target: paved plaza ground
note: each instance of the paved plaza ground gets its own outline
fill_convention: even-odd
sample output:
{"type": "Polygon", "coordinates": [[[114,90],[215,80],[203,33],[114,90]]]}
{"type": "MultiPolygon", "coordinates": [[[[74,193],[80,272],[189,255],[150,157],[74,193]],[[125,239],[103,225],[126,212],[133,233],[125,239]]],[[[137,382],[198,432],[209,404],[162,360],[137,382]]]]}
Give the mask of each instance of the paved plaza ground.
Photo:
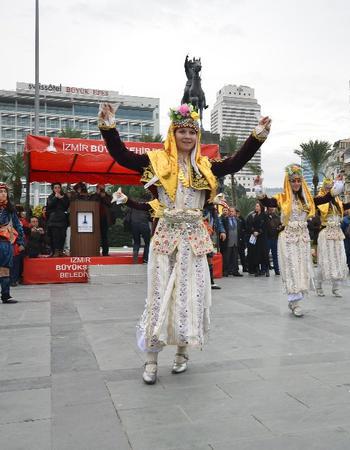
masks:
{"type": "MultiPolygon", "coordinates": [[[[350,446],[350,282],[343,287],[344,298],[340,299],[331,297],[317,298],[311,294],[305,305],[306,316],[299,320],[288,312],[279,277],[255,278],[245,274],[244,278],[226,278],[218,281],[223,290],[213,292],[212,329],[209,343],[203,351],[195,350],[190,353],[190,364],[187,373],[173,376],[170,371],[174,348],[166,348],[160,356],[159,382],[153,386],[146,386],[141,379],[143,356],[135,346],[135,324],[143,309],[145,290],[145,266],[128,266],[126,276],[101,284],[81,284],[21,286],[11,292],[20,302],[16,305],[0,305],[0,450],[159,450],[163,449],[182,450],[348,450],[350,446]]],[[[330,294],[330,286],[325,286],[326,293],[330,294]]]]}

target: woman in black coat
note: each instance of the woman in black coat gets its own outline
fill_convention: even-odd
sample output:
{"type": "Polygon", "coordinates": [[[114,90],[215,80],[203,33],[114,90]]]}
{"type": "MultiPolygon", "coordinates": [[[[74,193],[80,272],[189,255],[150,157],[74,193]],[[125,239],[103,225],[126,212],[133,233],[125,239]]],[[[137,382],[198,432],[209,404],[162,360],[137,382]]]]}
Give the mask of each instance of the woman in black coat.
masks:
{"type": "Polygon", "coordinates": [[[264,270],[267,277],[269,276],[269,266],[267,246],[267,216],[264,211],[264,208],[260,202],[256,202],[254,213],[247,218],[247,233],[251,235],[248,244],[248,263],[250,272],[255,274],[255,276],[259,276],[264,270]]]}
{"type": "Polygon", "coordinates": [[[47,216],[47,232],[49,237],[51,249],[51,253],[53,257],[63,256],[63,251],[66,235],[66,231],[68,224],[68,217],[67,213],[69,206],[69,200],[67,195],[63,192],[61,184],[57,182],[51,184],[52,194],[48,197],[47,202],[46,214],[47,216]]]}

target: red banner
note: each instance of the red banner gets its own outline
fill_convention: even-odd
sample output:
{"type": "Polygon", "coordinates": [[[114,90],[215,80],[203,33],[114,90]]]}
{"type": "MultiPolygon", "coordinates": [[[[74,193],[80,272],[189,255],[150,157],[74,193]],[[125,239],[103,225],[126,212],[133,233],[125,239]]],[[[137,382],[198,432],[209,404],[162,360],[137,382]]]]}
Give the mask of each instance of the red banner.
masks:
{"type": "MultiPolygon", "coordinates": [[[[101,256],[91,257],[72,257],[50,258],[46,257],[38,258],[25,258],[24,262],[23,279],[24,284],[41,284],[64,283],[84,283],[88,282],[88,268],[90,265],[133,264],[132,253],[119,253],[106,257],[101,256]]],[[[222,278],[222,258],[220,253],[214,255],[213,261],[214,269],[214,278],[222,278]]],[[[141,254],[139,257],[139,263],[143,263],[141,254]]]]}
{"type": "MultiPolygon", "coordinates": [[[[123,184],[133,185],[140,184],[140,174],[121,166],[110,156],[103,140],[73,139],[28,135],[26,139],[25,151],[30,161],[30,181],[40,181],[53,182],[57,181],[73,183],[83,181],[93,184],[98,183],[123,184]]],[[[149,151],[163,148],[163,144],[155,142],[146,143],[140,142],[124,142],[128,149],[138,154],[143,154],[149,151]]],[[[212,158],[217,158],[219,154],[218,144],[202,144],[201,149],[202,154],[212,158]]]]}

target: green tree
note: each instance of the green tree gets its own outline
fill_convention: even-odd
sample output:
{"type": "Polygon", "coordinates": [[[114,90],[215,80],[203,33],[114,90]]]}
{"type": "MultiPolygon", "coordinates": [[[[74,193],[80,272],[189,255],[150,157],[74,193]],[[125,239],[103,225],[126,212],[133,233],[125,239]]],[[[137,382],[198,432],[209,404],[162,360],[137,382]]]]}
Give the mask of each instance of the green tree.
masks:
{"type": "Polygon", "coordinates": [[[246,218],[249,213],[254,210],[255,205],[257,201],[257,199],[252,197],[243,196],[243,197],[238,198],[237,204],[237,208],[240,210],[242,218],[246,218]]]}
{"type": "Polygon", "coordinates": [[[325,165],[332,153],[332,148],[330,143],[326,141],[311,140],[307,143],[303,143],[299,145],[301,149],[294,150],[294,153],[301,157],[302,161],[308,163],[313,173],[313,177],[312,181],[314,188],[314,195],[317,195],[317,190],[319,182],[319,175],[323,170],[325,165]]]}
{"type": "MultiPolygon", "coordinates": [[[[238,137],[233,134],[223,138],[220,142],[220,148],[224,156],[231,156],[235,154],[237,152],[238,148],[238,137]]],[[[231,199],[233,204],[236,205],[237,203],[237,185],[234,174],[230,174],[231,180],[231,199]]]]}
{"type": "Polygon", "coordinates": [[[148,134],[142,134],[140,138],[140,142],[163,142],[164,140],[162,135],[160,134],[156,134],[155,136],[148,134]]]}
{"type": "Polygon", "coordinates": [[[85,138],[86,136],[86,132],[85,134],[82,130],[66,127],[68,128],[63,129],[58,133],[58,137],[75,138],[85,138]]]}
{"type": "Polygon", "coordinates": [[[0,149],[0,170],[2,181],[5,181],[9,186],[11,190],[13,195],[14,203],[16,204],[20,203],[22,194],[22,182],[21,178],[25,177],[25,166],[24,161],[23,152],[19,152],[14,154],[8,154],[4,149],[0,149]]]}

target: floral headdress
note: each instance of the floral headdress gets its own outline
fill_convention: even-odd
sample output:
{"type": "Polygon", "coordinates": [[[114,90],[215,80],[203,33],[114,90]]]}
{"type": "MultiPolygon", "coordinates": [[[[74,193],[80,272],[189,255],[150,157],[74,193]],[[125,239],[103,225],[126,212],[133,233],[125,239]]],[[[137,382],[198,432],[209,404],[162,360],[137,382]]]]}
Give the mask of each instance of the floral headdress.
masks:
{"type": "Polygon", "coordinates": [[[295,164],[294,163],[287,166],[286,165],[285,171],[289,178],[290,179],[295,177],[299,177],[301,178],[303,177],[303,173],[301,165],[295,164]]]}
{"type": "Polygon", "coordinates": [[[174,129],[188,127],[193,128],[197,133],[199,130],[199,115],[192,104],[188,103],[188,104],[185,103],[176,108],[170,108],[169,115],[173,125],[174,129]]]}

